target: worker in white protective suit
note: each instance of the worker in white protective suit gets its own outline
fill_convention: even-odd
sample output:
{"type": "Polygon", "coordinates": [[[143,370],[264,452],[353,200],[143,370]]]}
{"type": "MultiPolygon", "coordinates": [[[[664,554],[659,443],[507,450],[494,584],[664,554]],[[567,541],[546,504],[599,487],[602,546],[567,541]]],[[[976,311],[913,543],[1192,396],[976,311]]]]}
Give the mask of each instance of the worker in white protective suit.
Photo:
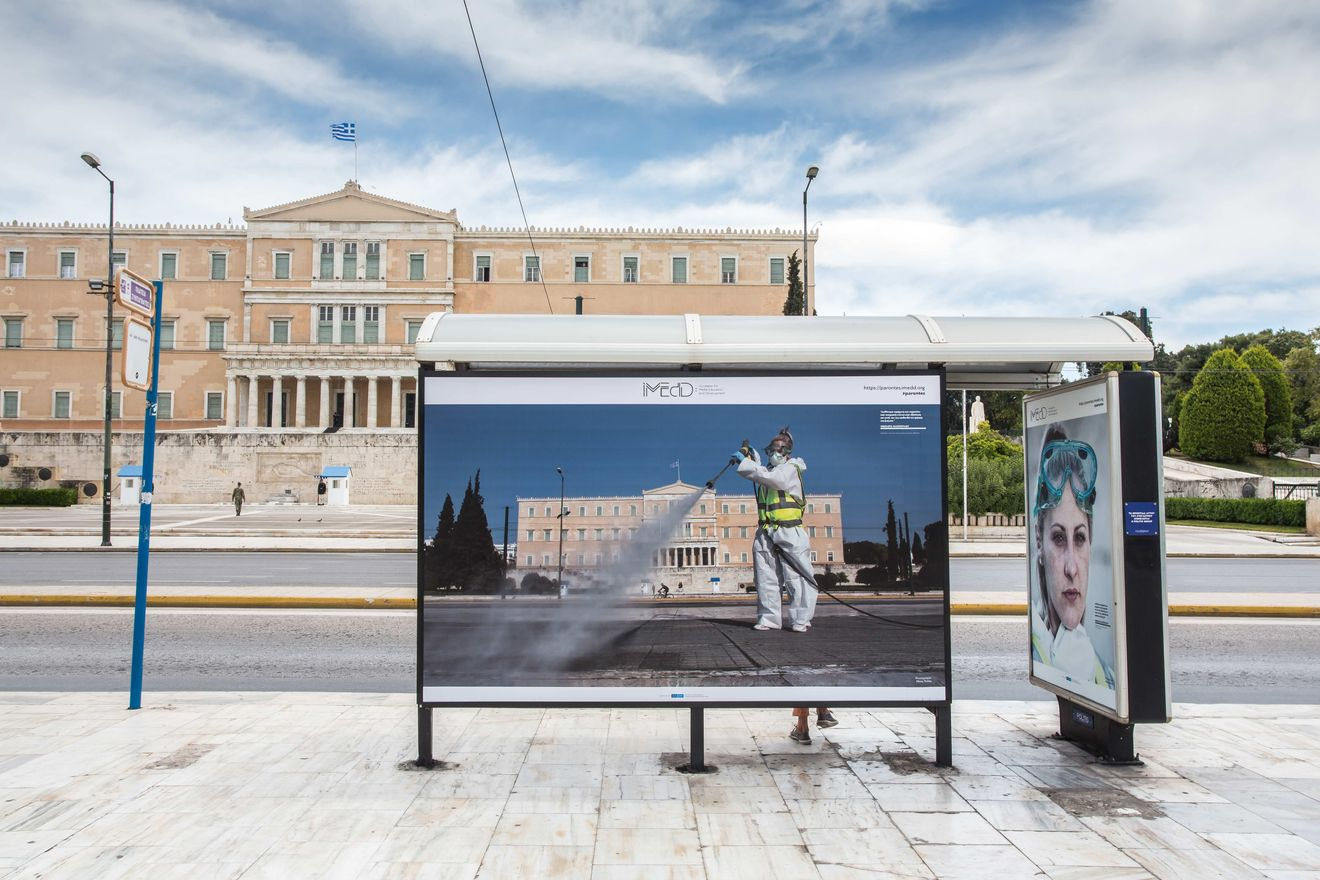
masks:
{"type": "Polygon", "coordinates": [[[758,528],[753,544],[754,577],[758,601],[756,630],[782,629],[781,588],[788,594],[788,623],[793,632],[805,632],[810,629],[817,599],[807,532],[803,525],[805,498],[802,475],[807,466],[801,458],[792,457],[793,439],[786,426],[765,447],[766,461],[763,465],[757,452],[746,443],[734,456],[738,473],[755,484],[758,520],[758,528]]]}

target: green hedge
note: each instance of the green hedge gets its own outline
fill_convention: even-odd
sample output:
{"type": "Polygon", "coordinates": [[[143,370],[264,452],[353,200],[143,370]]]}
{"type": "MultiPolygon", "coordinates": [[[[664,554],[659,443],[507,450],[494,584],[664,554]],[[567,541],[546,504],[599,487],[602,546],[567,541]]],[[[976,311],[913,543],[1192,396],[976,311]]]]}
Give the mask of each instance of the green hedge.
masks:
{"type": "Polygon", "coordinates": [[[70,488],[49,488],[43,489],[21,488],[0,488],[0,506],[38,506],[61,507],[74,505],[77,501],[77,490],[70,488]]]}
{"type": "Polygon", "coordinates": [[[1281,500],[1262,498],[1225,499],[1220,498],[1166,498],[1166,520],[1201,520],[1219,522],[1270,525],[1305,526],[1305,502],[1301,500],[1281,500]]]}

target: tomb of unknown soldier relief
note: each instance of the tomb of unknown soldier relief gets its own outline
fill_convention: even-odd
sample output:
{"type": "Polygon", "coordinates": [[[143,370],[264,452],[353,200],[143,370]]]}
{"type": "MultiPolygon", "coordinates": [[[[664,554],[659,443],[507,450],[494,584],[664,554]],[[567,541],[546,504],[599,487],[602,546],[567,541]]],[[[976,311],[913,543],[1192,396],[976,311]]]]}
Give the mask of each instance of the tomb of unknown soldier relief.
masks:
{"type": "MultiPolygon", "coordinates": [[[[378,195],[349,180],[339,191],[261,209],[244,209],[242,225],[115,224],[114,264],[163,283],[155,500],[165,502],[224,502],[234,483],[242,480],[251,503],[276,498],[315,502],[316,476],[327,466],[352,467],[352,503],[413,503],[416,499],[416,333],[431,312],[482,314],[575,314],[641,314],[779,315],[786,297],[788,256],[802,248],[801,233],[790,230],[533,228],[534,251],[525,228],[465,227],[454,209],[438,210],[378,195]]],[[[78,486],[82,502],[99,501],[104,414],[105,300],[88,294],[89,281],[106,277],[108,236],[106,225],[11,220],[0,225],[0,313],[5,341],[0,353],[0,486],[78,486]]],[[[112,473],[140,463],[145,394],[120,385],[124,309],[116,306],[111,336],[114,353],[112,473]]]]}

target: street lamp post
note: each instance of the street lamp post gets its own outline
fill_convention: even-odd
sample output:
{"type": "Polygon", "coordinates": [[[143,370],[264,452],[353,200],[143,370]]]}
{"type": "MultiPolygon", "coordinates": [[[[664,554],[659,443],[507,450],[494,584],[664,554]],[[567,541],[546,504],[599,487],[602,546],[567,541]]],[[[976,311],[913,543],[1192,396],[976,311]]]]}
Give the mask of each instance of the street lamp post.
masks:
{"type": "Polygon", "coordinates": [[[106,305],[105,389],[104,400],[103,476],[102,495],[102,530],[101,547],[111,547],[111,497],[112,374],[114,279],[113,241],[114,237],[114,203],[115,183],[101,168],[100,160],[92,153],[84,152],[80,156],[85,163],[109,182],[108,270],[105,291],[106,305]]]}
{"type": "Polygon", "coordinates": [[[808,198],[807,193],[812,181],[817,177],[819,170],[818,166],[810,165],[806,172],[807,183],[803,193],[803,243],[802,266],[803,302],[803,315],[809,314],[808,259],[807,251],[808,243],[807,210],[808,198]]]}
{"type": "Polygon", "coordinates": [[[564,596],[563,579],[563,545],[565,508],[564,503],[564,473],[561,467],[555,467],[556,471],[561,478],[561,493],[558,517],[558,531],[557,580],[556,584],[560,599],[564,596]]]}

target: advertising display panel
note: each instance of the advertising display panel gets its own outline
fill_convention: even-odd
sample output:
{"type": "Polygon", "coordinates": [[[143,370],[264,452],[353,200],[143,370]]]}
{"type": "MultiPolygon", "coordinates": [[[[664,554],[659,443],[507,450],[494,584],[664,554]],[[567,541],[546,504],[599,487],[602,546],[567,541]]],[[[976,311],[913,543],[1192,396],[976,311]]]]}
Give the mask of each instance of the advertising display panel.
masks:
{"type": "Polygon", "coordinates": [[[939,373],[514,373],[422,371],[420,385],[418,692],[419,705],[936,705],[951,699],[943,375],[939,373]]]}
{"type": "Polygon", "coordinates": [[[1112,378],[1105,376],[1031,396],[1024,403],[1026,508],[1028,517],[1029,649],[1030,681],[1121,721],[1127,717],[1125,630],[1123,620],[1121,468],[1117,405],[1112,378]]]}

